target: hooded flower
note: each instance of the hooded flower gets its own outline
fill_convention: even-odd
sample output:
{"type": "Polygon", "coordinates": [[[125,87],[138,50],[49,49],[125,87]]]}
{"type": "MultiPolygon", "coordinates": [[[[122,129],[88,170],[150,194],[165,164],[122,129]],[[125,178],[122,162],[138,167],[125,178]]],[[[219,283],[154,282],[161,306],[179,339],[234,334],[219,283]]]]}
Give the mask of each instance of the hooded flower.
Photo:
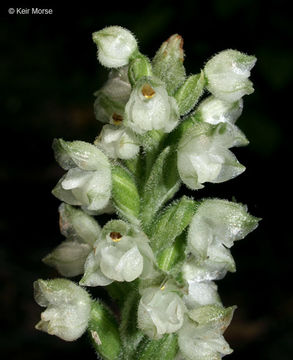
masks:
{"type": "Polygon", "coordinates": [[[202,202],[197,211],[193,217],[189,227],[187,239],[188,247],[189,251],[193,254],[194,258],[189,260],[184,266],[184,270],[188,277],[198,281],[219,279],[226,275],[226,271],[235,271],[235,264],[229,249],[233,246],[234,241],[242,239],[257,227],[259,219],[252,216],[247,212],[246,206],[233,202],[217,199],[209,199],[202,202]]]}
{"type": "Polygon", "coordinates": [[[221,52],[210,59],[205,65],[204,72],[208,82],[207,88],[215,97],[228,102],[235,102],[245,95],[251,94],[254,91],[252,83],[249,79],[250,71],[255,64],[256,60],[255,56],[249,56],[238,51],[229,49],[221,52]]]}
{"type": "Polygon", "coordinates": [[[63,279],[56,279],[52,280],[38,280],[34,282],[34,296],[36,301],[39,305],[47,308],[41,315],[41,321],[36,325],[36,329],[46,332],[51,335],[55,335],[66,341],[73,341],[80,337],[84,333],[87,328],[90,315],[91,305],[91,300],[87,292],[83,289],[69,280],[63,279]]]}
{"type": "Polygon", "coordinates": [[[239,163],[235,156],[229,149],[234,143],[234,137],[231,136],[225,124],[211,125],[207,123],[198,122],[179,140],[177,161],[178,171],[182,181],[190,188],[194,190],[204,188],[203,183],[207,182],[216,183],[220,183],[236,177],[244,171],[245,167],[239,163]]]}
{"type": "Polygon", "coordinates": [[[113,68],[117,68],[128,64],[131,57],[137,50],[137,43],[135,38],[130,31],[123,28],[119,26],[109,26],[97,32],[93,33],[93,40],[96,44],[98,48],[98,59],[102,65],[106,67],[113,68]]]}
{"type": "Polygon", "coordinates": [[[83,273],[84,265],[86,259],[92,249],[94,243],[99,236],[101,231],[99,224],[90,216],[81,210],[64,203],[62,203],[59,208],[60,218],[60,227],[61,233],[67,238],[42,260],[44,263],[57,269],[61,275],[68,277],[76,276],[83,273]]]}
{"type": "Polygon", "coordinates": [[[210,124],[216,125],[220,123],[225,123],[227,127],[227,131],[232,140],[232,146],[243,146],[248,144],[248,140],[243,133],[235,124],[236,120],[238,119],[242,112],[243,106],[243,100],[241,99],[237,101],[232,103],[224,101],[218,99],[213,96],[209,96],[199,104],[196,113],[198,118],[203,121],[210,124]]]}
{"type": "Polygon", "coordinates": [[[102,231],[101,236],[94,245],[94,249],[89,255],[85,263],[85,273],[79,284],[90,286],[104,286],[116,281],[122,282],[125,281],[130,282],[139,277],[146,278],[152,277],[156,273],[154,269],[154,255],[148,243],[148,239],[145,234],[141,231],[120,220],[112,220],[105,225],[102,231]]]}
{"type": "Polygon", "coordinates": [[[55,152],[55,157],[60,166],[64,169],[68,171],[60,180],[52,192],[59,199],[71,205],[75,205],[82,206],[84,210],[93,212],[105,208],[109,202],[111,194],[111,171],[110,164],[107,157],[103,153],[103,152],[93,145],[82,141],[67,142],[61,139],[55,139],[53,143],[53,148],[55,152]]]}
{"type": "Polygon", "coordinates": [[[128,102],[125,108],[125,125],[131,128],[135,132],[139,134],[143,134],[148,131],[153,130],[161,130],[167,133],[171,132],[177,124],[179,119],[179,110],[175,99],[168,94],[164,83],[158,79],[150,77],[142,77],[135,85],[133,89],[128,102]]]}
{"type": "Polygon", "coordinates": [[[180,329],[183,323],[186,308],[175,285],[169,281],[164,285],[160,287],[153,287],[147,288],[142,291],[142,297],[139,304],[138,311],[138,327],[148,336],[153,339],[160,339],[164,334],[173,333],[180,329]]]}

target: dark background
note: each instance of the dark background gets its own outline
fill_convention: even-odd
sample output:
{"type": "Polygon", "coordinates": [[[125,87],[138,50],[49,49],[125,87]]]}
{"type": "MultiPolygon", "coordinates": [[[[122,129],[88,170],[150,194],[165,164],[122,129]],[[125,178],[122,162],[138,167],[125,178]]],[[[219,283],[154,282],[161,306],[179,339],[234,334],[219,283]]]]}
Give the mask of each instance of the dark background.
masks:
{"type": "MultiPolygon", "coordinates": [[[[0,285],[1,335],[0,339],[1,355],[13,359],[49,359],[53,356],[64,356],[71,359],[85,358],[96,359],[85,335],[73,344],[34,330],[42,309],[33,301],[32,282],[38,278],[57,277],[56,272],[42,264],[41,258],[62,240],[58,227],[58,201],[50,193],[63,172],[54,161],[51,145],[53,138],[62,137],[67,140],[81,140],[92,141],[98,133],[98,125],[93,116],[93,92],[101,86],[108,72],[96,61],[96,48],[91,39],[91,33],[109,25],[121,25],[131,30],[139,40],[140,50],[151,57],[162,42],[175,32],[181,34],[185,40],[186,66],[188,72],[196,73],[214,53],[227,48],[233,48],[256,56],[259,60],[252,72],[255,93],[245,98],[244,112],[238,123],[250,141],[250,146],[232,150],[247,168],[246,172],[234,180],[218,185],[207,184],[204,190],[192,193],[196,198],[216,196],[245,203],[253,215],[263,218],[258,229],[241,242],[237,242],[232,251],[239,270],[218,283],[224,305],[239,305],[233,321],[225,335],[235,352],[226,359],[246,359],[253,356],[258,359],[285,360],[293,359],[293,303],[292,280],[292,212],[289,198],[291,187],[289,144],[291,145],[292,99],[292,17],[284,1],[229,0],[225,1],[180,1],[175,3],[150,0],[131,5],[125,2],[118,4],[108,2],[102,7],[97,2],[95,7],[88,2],[64,5],[41,1],[21,2],[11,1],[5,5],[1,4],[0,60],[1,102],[1,210],[0,285]],[[8,7],[32,7],[53,8],[54,15],[7,15],[8,7]]],[[[97,287],[93,292],[94,296],[105,296],[97,287]]]]}

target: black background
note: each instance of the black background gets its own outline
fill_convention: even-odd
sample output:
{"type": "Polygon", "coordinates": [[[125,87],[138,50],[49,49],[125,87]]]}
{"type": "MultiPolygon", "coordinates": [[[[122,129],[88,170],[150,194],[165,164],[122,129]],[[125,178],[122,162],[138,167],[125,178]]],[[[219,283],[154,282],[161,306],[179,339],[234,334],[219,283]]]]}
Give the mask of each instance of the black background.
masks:
{"type": "MultiPolygon", "coordinates": [[[[229,0],[164,2],[159,0],[146,0],[132,5],[127,2],[102,4],[85,2],[63,4],[43,1],[27,2],[11,1],[1,5],[0,60],[1,100],[1,216],[0,285],[1,335],[0,340],[1,354],[14,359],[48,359],[54,356],[64,356],[71,359],[85,358],[96,359],[86,336],[73,343],[67,343],[55,337],[33,330],[41,311],[32,296],[32,282],[38,278],[50,278],[58,276],[56,272],[42,264],[41,258],[62,240],[58,227],[58,200],[51,195],[51,191],[63,172],[54,161],[51,145],[53,138],[62,137],[67,140],[94,140],[99,128],[93,114],[93,92],[101,86],[108,72],[96,61],[96,48],[91,39],[91,33],[109,25],[121,25],[131,30],[138,38],[141,51],[151,57],[163,41],[175,32],[183,36],[186,55],[185,63],[188,73],[196,73],[214,53],[227,48],[233,48],[256,56],[259,60],[252,72],[255,93],[244,98],[244,111],[238,123],[250,141],[250,146],[232,150],[247,169],[241,176],[223,184],[207,184],[203,190],[192,193],[195,198],[215,196],[245,203],[253,215],[263,218],[258,229],[241,242],[236,243],[232,251],[239,270],[218,283],[224,305],[239,305],[233,321],[225,335],[235,352],[228,359],[245,359],[252,356],[259,359],[288,360],[293,358],[293,329],[292,256],[292,214],[290,198],[292,157],[288,152],[291,148],[292,96],[292,19],[284,1],[229,0]],[[53,15],[8,15],[9,7],[32,7],[53,8],[53,15]]],[[[95,288],[92,293],[98,297],[106,296],[102,290],[95,288]]]]}

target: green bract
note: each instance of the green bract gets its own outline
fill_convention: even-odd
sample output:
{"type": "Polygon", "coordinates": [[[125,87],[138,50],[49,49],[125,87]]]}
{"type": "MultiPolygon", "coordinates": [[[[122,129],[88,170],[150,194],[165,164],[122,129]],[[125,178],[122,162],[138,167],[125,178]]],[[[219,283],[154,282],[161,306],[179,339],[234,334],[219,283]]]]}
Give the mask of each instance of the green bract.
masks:
{"type": "Polygon", "coordinates": [[[257,59],[234,50],[225,50],[213,57],[192,75],[185,74],[183,38],[176,33],[163,43],[152,60],[141,53],[131,32],[119,26],[111,26],[94,33],[93,38],[98,48],[98,59],[102,65],[112,69],[105,84],[95,93],[94,114],[102,127],[94,142],[54,140],[53,145],[56,160],[65,171],[52,193],[63,202],[59,207],[61,232],[66,239],[42,260],[66,277],[79,276],[79,284],[88,287],[105,286],[113,311],[104,301],[91,299],[83,288],[65,279],[35,281],[35,299],[39,305],[47,307],[36,327],[68,341],[76,340],[87,329],[98,358],[105,360],[220,360],[232,351],[222,335],[232,319],[235,306],[225,308],[218,293],[217,281],[237,269],[230,250],[235,241],[241,240],[257,227],[259,219],[249,214],[245,205],[221,199],[200,199],[194,191],[196,199],[178,192],[182,184],[195,191],[211,183],[220,183],[239,176],[245,169],[230,150],[234,146],[248,145],[248,140],[235,123],[243,111],[243,96],[252,93],[253,88],[248,76],[257,59]]]}

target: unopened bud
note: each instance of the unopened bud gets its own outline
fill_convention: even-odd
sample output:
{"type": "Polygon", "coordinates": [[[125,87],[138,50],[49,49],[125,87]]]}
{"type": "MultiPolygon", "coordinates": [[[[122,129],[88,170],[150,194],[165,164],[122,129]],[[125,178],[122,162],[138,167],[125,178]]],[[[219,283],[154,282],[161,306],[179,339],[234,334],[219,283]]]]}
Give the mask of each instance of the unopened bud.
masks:
{"type": "Polygon", "coordinates": [[[167,90],[170,95],[174,94],[175,90],[184,82],[186,74],[185,69],[183,63],[184,58],[183,45],[183,40],[181,36],[177,34],[173,34],[168,40],[163,43],[157,52],[152,62],[153,68],[153,73],[166,83],[167,90]]]}
{"type": "Polygon", "coordinates": [[[130,59],[133,54],[137,49],[137,43],[135,38],[130,31],[123,28],[119,26],[111,26],[103,29],[97,32],[93,33],[93,39],[96,44],[98,48],[98,58],[101,64],[106,67],[113,68],[117,68],[122,66],[127,65],[130,59]]]}

